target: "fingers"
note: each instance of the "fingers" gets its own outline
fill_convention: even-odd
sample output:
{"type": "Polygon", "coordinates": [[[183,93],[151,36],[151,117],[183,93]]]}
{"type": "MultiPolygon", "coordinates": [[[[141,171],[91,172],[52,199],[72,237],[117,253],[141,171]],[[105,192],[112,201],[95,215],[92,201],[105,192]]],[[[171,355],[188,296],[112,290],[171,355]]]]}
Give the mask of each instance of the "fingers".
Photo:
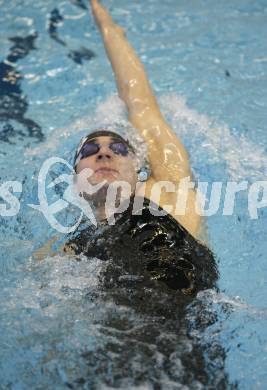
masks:
{"type": "Polygon", "coordinates": [[[105,9],[104,8],[98,1],[99,0],[91,0],[91,7],[93,11],[94,12],[98,12],[105,9]]]}
{"type": "Polygon", "coordinates": [[[90,3],[91,3],[91,7],[93,11],[97,8],[98,4],[98,1],[96,0],[91,0],[90,3]]]}
{"type": "Polygon", "coordinates": [[[91,0],[91,6],[94,17],[96,18],[99,11],[100,5],[98,1],[96,0],[91,0]]]}
{"type": "Polygon", "coordinates": [[[99,3],[98,0],[91,0],[91,7],[96,21],[100,28],[103,24],[111,23],[113,22],[111,17],[108,12],[106,8],[99,3]]]}

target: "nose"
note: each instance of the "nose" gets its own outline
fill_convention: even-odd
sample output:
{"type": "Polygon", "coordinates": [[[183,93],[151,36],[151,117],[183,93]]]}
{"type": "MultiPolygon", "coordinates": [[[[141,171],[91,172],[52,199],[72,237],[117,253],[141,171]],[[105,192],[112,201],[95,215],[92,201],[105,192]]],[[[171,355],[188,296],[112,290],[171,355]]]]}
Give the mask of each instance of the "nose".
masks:
{"type": "Polygon", "coordinates": [[[102,146],[97,154],[96,159],[98,161],[110,160],[112,157],[112,153],[111,149],[107,146],[102,146]]]}

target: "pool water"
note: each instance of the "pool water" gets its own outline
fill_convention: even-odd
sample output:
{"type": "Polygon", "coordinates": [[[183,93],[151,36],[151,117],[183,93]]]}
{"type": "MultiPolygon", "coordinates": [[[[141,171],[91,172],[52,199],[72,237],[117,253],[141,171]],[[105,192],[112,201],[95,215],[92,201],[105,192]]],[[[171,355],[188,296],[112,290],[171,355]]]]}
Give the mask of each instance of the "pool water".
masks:
{"type": "MultiPolygon", "coordinates": [[[[155,389],[218,388],[265,389],[267,385],[267,315],[266,208],[259,209],[259,219],[251,219],[248,209],[247,191],[238,193],[233,216],[222,216],[222,201],[218,213],[207,219],[210,244],[218,260],[220,274],[219,291],[211,290],[201,292],[187,307],[175,312],[179,304],[174,294],[143,292],[146,303],[137,310],[134,300],[129,304],[126,288],[108,294],[99,289],[98,280],[107,265],[98,260],[81,257],[79,262],[70,256],[48,257],[39,262],[32,258],[33,252],[56,233],[41,213],[27,204],[38,204],[38,174],[42,164],[48,157],[55,156],[71,160],[75,147],[84,131],[103,120],[107,122],[125,118],[125,109],[117,98],[113,76],[86,0],[44,1],[0,0],[1,13],[0,18],[1,53],[0,62],[0,184],[12,179],[22,183],[22,192],[16,195],[20,202],[20,212],[12,217],[1,217],[0,346],[0,387],[4,389],[125,388],[155,389]]],[[[163,1],[152,0],[131,2],[108,0],[103,3],[109,8],[113,16],[127,31],[127,35],[143,61],[164,115],[187,147],[196,180],[215,181],[232,181],[252,183],[265,180],[267,168],[266,114],[267,110],[267,0],[221,2],[216,0],[163,1]]],[[[58,198],[58,193],[51,191],[50,200],[58,198]]]]}

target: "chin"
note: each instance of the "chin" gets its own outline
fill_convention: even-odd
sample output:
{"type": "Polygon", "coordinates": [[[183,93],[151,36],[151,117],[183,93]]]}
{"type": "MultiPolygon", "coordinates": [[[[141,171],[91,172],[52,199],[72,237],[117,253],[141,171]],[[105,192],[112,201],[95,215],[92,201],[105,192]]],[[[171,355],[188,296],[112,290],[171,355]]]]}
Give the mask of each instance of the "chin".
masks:
{"type": "Polygon", "coordinates": [[[120,177],[110,174],[100,174],[96,173],[98,174],[93,174],[90,178],[90,183],[93,185],[99,184],[104,181],[106,181],[108,185],[109,184],[113,183],[113,182],[121,180],[120,177]]]}

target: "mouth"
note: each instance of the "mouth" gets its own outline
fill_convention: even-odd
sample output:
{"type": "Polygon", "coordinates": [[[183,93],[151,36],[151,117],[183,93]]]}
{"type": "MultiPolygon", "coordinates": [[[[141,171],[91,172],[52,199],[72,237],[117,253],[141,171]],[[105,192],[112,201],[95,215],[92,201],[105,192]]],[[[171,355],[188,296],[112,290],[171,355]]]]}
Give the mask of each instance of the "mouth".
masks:
{"type": "Polygon", "coordinates": [[[97,169],[96,168],[95,173],[100,174],[110,174],[114,175],[120,173],[116,170],[108,167],[101,167],[97,169]]]}

